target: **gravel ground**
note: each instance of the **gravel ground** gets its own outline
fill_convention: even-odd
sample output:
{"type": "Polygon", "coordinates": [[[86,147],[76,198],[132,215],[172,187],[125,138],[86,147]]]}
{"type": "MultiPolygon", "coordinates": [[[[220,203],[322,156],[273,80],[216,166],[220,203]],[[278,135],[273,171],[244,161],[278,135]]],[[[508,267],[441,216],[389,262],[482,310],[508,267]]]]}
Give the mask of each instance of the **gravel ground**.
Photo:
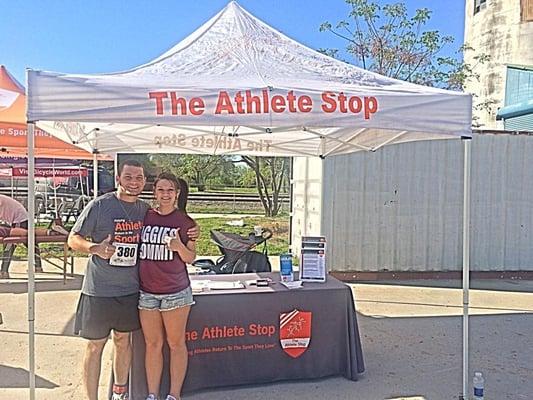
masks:
{"type": "MultiPolygon", "coordinates": [[[[457,399],[462,387],[462,352],[461,291],[450,284],[440,281],[437,287],[420,286],[432,282],[351,285],[354,291],[366,367],[366,371],[356,383],[340,377],[319,380],[291,382],[204,391],[186,395],[184,399],[196,400],[219,399],[352,399],[375,400],[383,399],[440,400],[457,399]]],[[[533,284],[529,281],[515,282],[493,281],[485,283],[475,282],[476,289],[471,291],[470,369],[483,371],[486,381],[486,399],[532,399],[533,394],[533,284]]],[[[72,323],[85,263],[83,259],[76,259],[76,276],[63,285],[61,278],[52,267],[45,264],[45,273],[37,274],[36,315],[36,399],[43,400],[81,398],[81,364],[84,341],[72,335],[72,323]]],[[[0,280],[0,310],[4,322],[0,327],[0,399],[29,400],[28,379],[28,330],[25,262],[17,262],[13,264],[11,280],[0,280]]],[[[111,345],[104,352],[103,376],[107,377],[111,367],[111,345]]],[[[105,398],[108,380],[102,378],[101,399],[105,398]]]]}

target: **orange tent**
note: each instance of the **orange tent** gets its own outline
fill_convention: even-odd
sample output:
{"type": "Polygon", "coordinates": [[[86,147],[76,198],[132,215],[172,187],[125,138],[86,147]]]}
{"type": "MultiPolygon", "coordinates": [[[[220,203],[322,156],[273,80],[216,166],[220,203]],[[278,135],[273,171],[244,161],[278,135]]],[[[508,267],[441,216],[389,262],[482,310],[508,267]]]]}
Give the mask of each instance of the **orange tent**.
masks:
{"type": "MultiPolygon", "coordinates": [[[[24,88],[7,70],[4,65],[0,65],[0,155],[15,157],[27,157],[27,136],[26,113],[26,97],[24,88]]],[[[64,159],[76,159],[93,160],[93,155],[86,151],[52,136],[36,127],[35,132],[35,158],[40,157],[64,159]]]]}

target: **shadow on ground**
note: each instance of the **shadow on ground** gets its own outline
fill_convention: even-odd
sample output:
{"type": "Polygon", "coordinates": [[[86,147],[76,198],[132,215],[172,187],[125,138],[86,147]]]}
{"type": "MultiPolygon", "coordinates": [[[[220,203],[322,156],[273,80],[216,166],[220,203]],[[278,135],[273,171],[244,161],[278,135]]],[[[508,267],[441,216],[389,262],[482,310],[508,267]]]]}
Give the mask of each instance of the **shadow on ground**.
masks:
{"type": "MultiPolygon", "coordinates": [[[[29,372],[23,368],[19,368],[2,365],[0,365],[0,388],[28,388],[29,376],[29,372]]],[[[35,384],[36,388],[41,388],[52,389],[58,387],[58,385],[50,381],[40,377],[36,376],[35,380],[35,384]]]]}
{"type": "Polygon", "coordinates": [[[74,332],[75,315],[72,315],[68,322],[63,328],[61,334],[61,336],[71,336],[76,337],[79,335],[75,335],[74,332]]]}
{"type": "MultiPolygon", "coordinates": [[[[74,334],[75,315],[72,315],[69,320],[63,328],[60,333],[42,332],[39,331],[35,332],[36,337],[42,336],[46,336],[53,337],[53,336],[60,337],[64,336],[69,337],[78,337],[78,335],[74,334]]],[[[5,333],[22,334],[26,335],[28,334],[27,330],[0,329],[0,334],[5,333]]],[[[0,375],[0,388],[3,377],[4,376],[0,375]]],[[[0,368],[0,374],[2,371],[0,368]]]]}
{"type": "MultiPolygon", "coordinates": [[[[55,274],[51,274],[49,275],[37,277],[35,281],[35,288],[36,292],[65,291],[77,290],[81,289],[83,279],[83,275],[68,276],[66,281],[64,284],[62,276],[55,274]]],[[[28,289],[28,281],[26,277],[22,278],[17,278],[15,277],[8,280],[0,280],[0,293],[5,293],[20,294],[27,293],[28,289]]]]}
{"type": "MultiPolygon", "coordinates": [[[[523,279],[470,279],[470,289],[479,290],[516,292],[533,293],[533,280],[523,279]]],[[[392,281],[386,280],[381,280],[358,282],[356,283],[367,284],[373,284],[398,286],[410,286],[434,288],[446,288],[461,289],[463,284],[461,280],[453,280],[441,279],[437,280],[427,279],[419,279],[415,280],[396,280],[392,281]]]]}

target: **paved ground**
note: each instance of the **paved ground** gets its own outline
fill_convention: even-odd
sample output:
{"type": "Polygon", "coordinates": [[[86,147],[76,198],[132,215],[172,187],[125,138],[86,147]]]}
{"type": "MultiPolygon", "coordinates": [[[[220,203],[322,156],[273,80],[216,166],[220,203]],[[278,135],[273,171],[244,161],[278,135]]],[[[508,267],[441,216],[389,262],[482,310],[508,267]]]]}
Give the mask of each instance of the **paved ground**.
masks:
{"type": "MultiPolygon", "coordinates": [[[[338,377],[319,380],[213,390],[190,394],[183,398],[192,400],[223,399],[349,399],[378,400],[382,399],[441,400],[457,399],[461,389],[462,297],[458,282],[437,281],[369,284],[353,284],[366,367],[366,371],[358,382],[354,382],[338,377]],[[420,286],[431,284],[439,287],[420,286]]],[[[473,281],[471,295],[471,368],[483,371],[486,378],[486,399],[533,399],[533,281],[473,281]]],[[[36,319],[36,344],[37,400],[79,399],[82,352],[84,341],[72,335],[72,321],[85,261],[78,259],[76,266],[77,276],[69,279],[66,286],[50,266],[44,265],[47,273],[37,274],[36,319]]],[[[28,400],[28,337],[26,281],[25,264],[21,262],[13,266],[12,280],[0,281],[0,308],[4,321],[0,328],[0,399],[28,400]]],[[[111,355],[109,346],[104,355],[103,375],[108,377],[111,355]]],[[[102,379],[101,393],[104,400],[107,381],[102,379]]]]}

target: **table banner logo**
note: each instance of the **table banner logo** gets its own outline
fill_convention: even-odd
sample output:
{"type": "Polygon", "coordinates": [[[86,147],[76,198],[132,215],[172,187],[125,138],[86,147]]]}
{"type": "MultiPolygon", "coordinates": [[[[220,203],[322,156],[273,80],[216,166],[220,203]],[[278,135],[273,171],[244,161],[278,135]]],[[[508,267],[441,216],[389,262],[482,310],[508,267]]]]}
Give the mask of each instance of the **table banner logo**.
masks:
{"type": "Polygon", "coordinates": [[[289,312],[280,314],[280,342],[283,349],[289,356],[296,358],[303,354],[308,347],[311,339],[311,330],[312,312],[307,312],[296,310],[289,312]]]}

